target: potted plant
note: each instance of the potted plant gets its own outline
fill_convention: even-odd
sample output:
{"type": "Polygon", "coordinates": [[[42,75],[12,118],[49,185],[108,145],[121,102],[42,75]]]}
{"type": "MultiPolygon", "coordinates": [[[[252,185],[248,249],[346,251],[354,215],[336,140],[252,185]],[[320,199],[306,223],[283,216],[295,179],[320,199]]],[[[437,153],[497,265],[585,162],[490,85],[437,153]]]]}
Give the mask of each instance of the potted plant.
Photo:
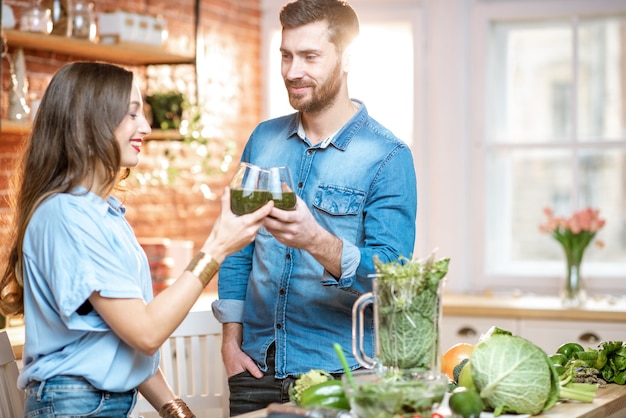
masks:
{"type": "Polygon", "coordinates": [[[170,129],[179,129],[182,117],[183,110],[183,106],[185,102],[183,94],[179,92],[172,91],[168,92],[157,93],[150,95],[145,98],[146,104],[149,106],[152,117],[151,127],[155,129],[169,130],[170,129]]]}

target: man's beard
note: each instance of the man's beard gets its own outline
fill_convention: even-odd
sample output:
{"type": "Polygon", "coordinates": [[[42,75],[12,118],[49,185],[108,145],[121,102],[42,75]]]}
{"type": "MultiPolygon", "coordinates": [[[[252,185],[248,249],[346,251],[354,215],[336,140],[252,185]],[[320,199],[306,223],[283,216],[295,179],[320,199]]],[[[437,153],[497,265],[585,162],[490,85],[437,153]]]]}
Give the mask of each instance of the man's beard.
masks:
{"type": "MultiPolygon", "coordinates": [[[[317,113],[322,111],[334,103],[341,88],[341,62],[338,62],[325,83],[316,87],[309,84],[304,85],[311,86],[312,96],[308,101],[304,99],[304,95],[300,94],[295,94],[289,93],[289,100],[292,107],[296,110],[306,113],[317,113]]],[[[291,85],[299,86],[300,82],[292,82],[286,81],[287,88],[291,85]]]]}

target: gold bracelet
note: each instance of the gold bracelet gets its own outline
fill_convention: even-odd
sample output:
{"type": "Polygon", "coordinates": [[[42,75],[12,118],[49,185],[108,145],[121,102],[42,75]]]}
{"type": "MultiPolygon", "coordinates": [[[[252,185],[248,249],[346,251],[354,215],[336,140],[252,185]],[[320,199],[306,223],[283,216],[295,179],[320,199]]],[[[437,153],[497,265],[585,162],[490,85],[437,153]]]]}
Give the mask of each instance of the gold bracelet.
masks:
{"type": "Polygon", "coordinates": [[[204,287],[210,282],[214,275],[218,272],[220,265],[213,257],[200,251],[192,259],[186,269],[198,278],[204,287]]]}
{"type": "Polygon", "coordinates": [[[159,416],[163,418],[195,418],[195,416],[184,401],[180,398],[176,398],[166,403],[160,408],[159,412],[159,416]]]}

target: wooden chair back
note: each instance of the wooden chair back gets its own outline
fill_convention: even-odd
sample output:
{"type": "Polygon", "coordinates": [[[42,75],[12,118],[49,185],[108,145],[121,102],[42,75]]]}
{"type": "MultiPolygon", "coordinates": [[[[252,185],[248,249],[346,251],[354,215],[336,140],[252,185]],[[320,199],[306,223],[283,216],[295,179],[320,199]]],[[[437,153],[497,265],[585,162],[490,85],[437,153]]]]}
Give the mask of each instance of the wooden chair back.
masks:
{"type": "MultiPolygon", "coordinates": [[[[168,382],[176,394],[186,402],[197,418],[216,418],[229,416],[228,397],[228,387],[224,368],[221,356],[221,343],[222,327],[210,311],[191,311],[161,348],[161,361],[160,365],[168,382]]],[[[145,418],[159,417],[146,400],[140,397],[134,412],[134,417],[141,416],[145,418]]]]}
{"type": "Polygon", "coordinates": [[[24,408],[24,392],[17,387],[17,380],[19,372],[12,346],[6,331],[0,331],[0,416],[13,417],[22,417],[24,408]]]}

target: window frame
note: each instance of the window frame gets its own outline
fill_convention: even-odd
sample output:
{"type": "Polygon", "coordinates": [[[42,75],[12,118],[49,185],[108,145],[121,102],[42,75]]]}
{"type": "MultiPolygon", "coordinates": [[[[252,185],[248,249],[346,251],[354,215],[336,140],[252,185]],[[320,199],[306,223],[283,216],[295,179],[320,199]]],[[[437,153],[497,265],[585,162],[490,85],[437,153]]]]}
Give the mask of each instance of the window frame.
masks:
{"type": "MultiPolygon", "coordinates": [[[[488,150],[510,149],[523,149],[517,144],[487,144],[487,133],[488,88],[487,83],[489,48],[489,31],[492,23],[498,21],[516,21],[570,18],[574,15],[583,16],[605,15],[626,12],[626,5],[618,0],[601,0],[590,2],[575,0],[552,0],[539,3],[527,0],[502,0],[498,1],[478,1],[473,9],[471,35],[473,56],[471,64],[474,82],[470,89],[471,101],[470,112],[472,144],[470,155],[470,167],[471,185],[474,196],[471,202],[469,211],[478,222],[473,222],[470,233],[475,239],[475,253],[471,260],[469,287],[505,290],[525,289],[524,291],[552,294],[559,288],[565,268],[563,261],[563,272],[555,270],[553,265],[537,263],[530,269],[520,269],[516,271],[500,271],[488,272],[485,259],[487,245],[486,204],[488,197],[486,187],[487,181],[485,167],[488,162],[488,150]]],[[[594,273],[603,272],[586,281],[587,290],[593,294],[626,290],[626,275],[622,274],[618,277],[612,272],[608,272],[600,266],[594,266],[594,273]]],[[[564,148],[578,146],[574,144],[564,144],[564,148]]],[[[602,145],[598,144],[596,149],[602,149],[602,145]]],[[[532,149],[539,149],[542,145],[538,145],[532,149]]]]}

